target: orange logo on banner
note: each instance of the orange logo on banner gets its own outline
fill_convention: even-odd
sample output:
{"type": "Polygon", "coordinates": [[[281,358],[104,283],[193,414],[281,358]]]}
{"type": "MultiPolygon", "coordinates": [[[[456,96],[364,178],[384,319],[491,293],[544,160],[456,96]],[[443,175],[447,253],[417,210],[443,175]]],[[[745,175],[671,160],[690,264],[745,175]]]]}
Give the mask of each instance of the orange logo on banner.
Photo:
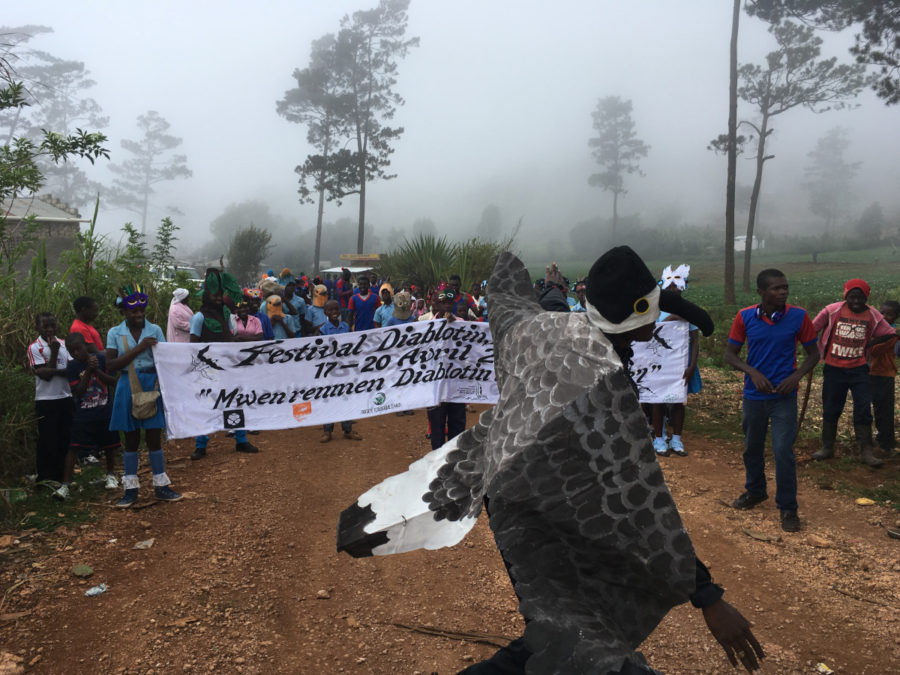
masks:
{"type": "Polygon", "coordinates": [[[297,403],[293,404],[293,415],[296,419],[300,420],[302,417],[311,413],[311,402],[304,402],[302,403],[297,403]]]}

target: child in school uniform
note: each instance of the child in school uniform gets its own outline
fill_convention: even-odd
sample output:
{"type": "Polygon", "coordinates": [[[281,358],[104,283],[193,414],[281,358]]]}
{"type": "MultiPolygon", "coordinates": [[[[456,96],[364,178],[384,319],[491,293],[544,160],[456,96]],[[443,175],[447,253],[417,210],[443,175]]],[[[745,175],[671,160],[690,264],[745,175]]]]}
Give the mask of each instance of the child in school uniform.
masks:
{"type": "Polygon", "coordinates": [[[71,333],[66,337],[65,345],[71,357],[66,368],[67,378],[75,403],[75,410],[71,430],[69,448],[65,458],[62,486],[54,493],[54,497],[63,500],[70,498],[70,485],[73,476],[76,457],[79,451],[91,451],[98,449],[106,454],[106,473],[105,488],[113,490],[119,487],[115,472],[115,455],[121,445],[118,433],[109,429],[112,407],[112,399],[109,388],[117,381],[106,372],[106,359],[105,352],[92,353],[88,351],[88,345],[82,333],[71,333]]]}
{"type": "Polygon", "coordinates": [[[27,355],[29,364],[35,377],[35,409],[38,420],[38,437],[36,457],[37,482],[52,481],[58,483],[62,481],[65,457],[68,450],[73,411],[71,392],[65,376],[69,355],[62,341],[56,336],[57,320],[51,312],[40,312],[34,319],[39,336],[28,348],[27,355]]]}
{"type": "MultiPolygon", "coordinates": [[[[341,309],[337,300],[328,300],[325,305],[324,309],[327,320],[319,329],[320,335],[326,336],[347,333],[351,332],[349,326],[346,322],[341,320],[341,309]]],[[[341,426],[345,439],[358,441],[362,440],[362,436],[353,429],[354,420],[341,421],[341,426]]],[[[331,440],[334,427],[333,423],[323,424],[323,434],[320,439],[320,443],[326,443],[331,440]]]]}
{"type": "Polygon", "coordinates": [[[313,335],[320,334],[319,328],[328,320],[324,309],[325,305],[328,300],[328,289],[324,284],[319,284],[314,287],[313,292],[312,303],[306,306],[306,319],[312,327],[313,335]]]}
{"type": "MultiPolygon", "coordinates": [[[[384,325],[389,326],[401,325],[415,321],[412,311],[412,299],[410,293],[406,291],[400,291],[393,297],[392,314],[384,325]]],[[[403,410],[394,414],[397,416],[415,415],[413,410],[403,410]]]]}
{"type": "MultiPolygon", "coordinates": [[[[431,442],[432,449],[436,450],[446,442],[465,431],[466,425],[466,407],[465,403],[441,402],[436,405],[427,409],[429,428],[427,435],[431,442]]],[[[450,323],[458,319],[453,312],[453,308],[459,298],[458,294],[453,288],[445,287],[436,290],[433,299],[433,311],[422,316],[417,320],[422,321],[443,319],[450,323]]]]}
{"type": "Polygon", "coordinates": [[[262,291],[258,288],[244,288],[243,292],[248,301],[250,308],[250,315],[255,316],[260,322],[262,328],[263,340],[269,340],[274,339],[273,326],[264,307],[261,312],[262,298],[262,291]]]}
{"type": "MultiPolygon", "coordinates": [[[[245,304],[237,288],[237,283],[234,277],[215,268],[209,268],[204,283],[200,310],[192,317],[190,329],[190,343],[203,343],[241,341],[253,341],[261,337],[261,326],[257,325],[249,329],[256,332],[250,335],[235,336],[239,326],[250,326],[249,304],[245,304]],[[239,303],[236,307],[247,322],[233,316],[225,303],[226,298],[239,303]]],[[[246,429],[238,429],[233,432],[236,452],[256,454],[260,450],[248,441],[246,429]]],[[[193,461],[203,459],[206,455],[210,436],[203,434],[195,438],[195,449],[190,457],[193,461]]]]}
{"type": "Polygon", "coordinates": [[[387,281],[380,286],[379,293],[381,305],[375,310],[374,319],[374,327],[381,327],[387,325],[387,321],[393,316],[393,287],[387,281]]]}
{"type": "Polygon", "coordinates": [[[394,296],[392,307],[392,314],[383,325],[388,326],[393,326],[413,322],[415,318],[412,312],[412,299],[409,293],[405,291],[401,291],[394,296]]]}
{"type": "Polygon", "coordinates": [[[374,328],[374,321],[375,311],[382,304],[376,292],[371,291],[371,279],[362,274],[358,280],[358,290],[350,299],[348,306],[351,312],[351,322],[352,330],[357,332],[374,328]]]}
{"type": "Polygon", "coordinates": [[[235,337],[239,341],[257,341],[263,339],[263,328],[259,318],[250,312],[250,305],[247,296],[240,302],[236,303],[235,308],[235,314],[232,315],[232,331],[235,337]]]}
{"type": "Polygon", "coordinates": [[[423,315],[429,311],[426,307],[426,303],[424,298],[419,298],[415,301],[412,314],[413,320],[417,320],[423,315]]]}
{"type": "Polygon", "coordinates": [[[123,486],[125,490],[123,496],[116,504],[116,508],[129,508],[137,502],[139,487],[138,469],[139,461],[138,453],[142,430],[147,447],[155,498],[160,501],[172,502],[182,500],[182,495],[170,488],[171,482],[165,470],[165,460],[162,445],[162,430],[166,426],[161,398],[157,400],[156,411],[152,418],[138,419],[132,413],[132,394],[129,379],[128,365],[133,363],[142,391],[152,391],[158,383],[152,347],[161,342],[165,342],[165,337],[160,327],[145,319],[148,297],[144,288],[136,284],[122,289],[120,306],[124,319],[120,324],[111,328],[107,333],[106,350],[107,369],[120,372],[113,403],[110,430],[124,432],[125,440],[123,486]]]}

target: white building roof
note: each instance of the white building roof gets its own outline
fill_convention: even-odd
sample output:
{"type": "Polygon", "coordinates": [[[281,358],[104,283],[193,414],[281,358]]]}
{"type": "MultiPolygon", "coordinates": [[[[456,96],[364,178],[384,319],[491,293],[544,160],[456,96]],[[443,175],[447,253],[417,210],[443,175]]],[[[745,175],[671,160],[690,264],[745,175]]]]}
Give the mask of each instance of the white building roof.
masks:
{"type": "Polygon", "coordinates": [[[4,200],[0,206],[5,217],[12,220],[21,220],[27,216],[34,215],[38,222],[90,222],[90,219],[82,218],[77,210],[60,201],[54,199],[50,194],[41,196],[19,197],[10,204],[8,200],[4,200]]]}

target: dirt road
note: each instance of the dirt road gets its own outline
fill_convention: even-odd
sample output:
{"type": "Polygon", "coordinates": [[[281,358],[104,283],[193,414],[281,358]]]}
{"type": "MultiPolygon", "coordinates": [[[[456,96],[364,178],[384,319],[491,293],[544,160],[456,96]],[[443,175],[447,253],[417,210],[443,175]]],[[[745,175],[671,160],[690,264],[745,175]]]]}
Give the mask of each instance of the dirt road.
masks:
{"type": "MultiPolygon", "coordinates": [[[[407,628],[426,625],[453,632],[480,632],[513,638],[523,630],[514,595],[484,518],[461,544],[451,549],[358,560],[334,552],[337,515],[375,482],[400,471],[427,451],[423,411],[414,416],[374,418],[357,423],[363,442],[345,441],[339,432],[330,444],[320,445],[318,428],[263,433],[254,438],[262,452],[250,457],[233,452],[233,441],[217,434],[204,461],[189,462],[190,441],[168,444],[169,473],[187,500],[126,511],[110,509],[99,522],[50,534],[25,532],[0,555],[3,599],[0,609],[0,653],[34,673],[432,673],[449,674],[489,655],[496,648],[447,636],[428,635],[407,628]],[[81,562],[95,569],[90,579],[77,579],[70,570],[81,562]],[[110,589],[100,597],[84,598],[86,588],[104,582],[110,589]],[[152,548],[137,551],[133,544],[152,538],[152,548]]],[[[900,542],[887,538],[885,526],[896,526],[897,513],[877,506],[857,507],[849,497],[800,481],[802,533],[782,533],[772,499],[747,514],[725,506],[741,491],[742,471],[738,449],[687,434],[689,458],[662,458],[665,474],[697,550],[730,600],[755,624],[755,632],[768,654],[763,673],[812,673],[820,661],[840,673],[888,673],[900,667],[900,542]],[[743,529],[775,539],[765,542],[747,535],[743,529]]],[[[681,606],[670,614],[642,648],[652,665],[668,673],[734,672],[693,607],[681,606]]]]}

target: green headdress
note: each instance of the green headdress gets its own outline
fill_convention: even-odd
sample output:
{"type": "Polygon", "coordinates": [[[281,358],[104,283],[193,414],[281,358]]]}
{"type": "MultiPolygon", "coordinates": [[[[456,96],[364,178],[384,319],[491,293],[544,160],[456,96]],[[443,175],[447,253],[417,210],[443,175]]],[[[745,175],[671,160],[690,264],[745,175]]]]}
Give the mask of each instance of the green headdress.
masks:
{"type": "Polygon", "coordinates": [[[227,273],[214,269],[208,271],[203,287],[203,290],[213,293],[221,293],[230,297],[235,304],[243,301],[243,289],[237,281],[235,277],[227,273]]]}
{"type": "MultiPolygon", "coordinates": [[[[234,276],[216,269],[208,269],[201,293],[221,293],[231,298],[235,305],[244,302],[243,290],[234,276]]],[[[222,307],[222,315],[226,324],[221,323],[215,316],[208,315],[210,310],[206,308],[200,308],[204,313],[204,324],[212,333],[223,333],[230,320],[231,313],[228,307],[222,307]]]]}

